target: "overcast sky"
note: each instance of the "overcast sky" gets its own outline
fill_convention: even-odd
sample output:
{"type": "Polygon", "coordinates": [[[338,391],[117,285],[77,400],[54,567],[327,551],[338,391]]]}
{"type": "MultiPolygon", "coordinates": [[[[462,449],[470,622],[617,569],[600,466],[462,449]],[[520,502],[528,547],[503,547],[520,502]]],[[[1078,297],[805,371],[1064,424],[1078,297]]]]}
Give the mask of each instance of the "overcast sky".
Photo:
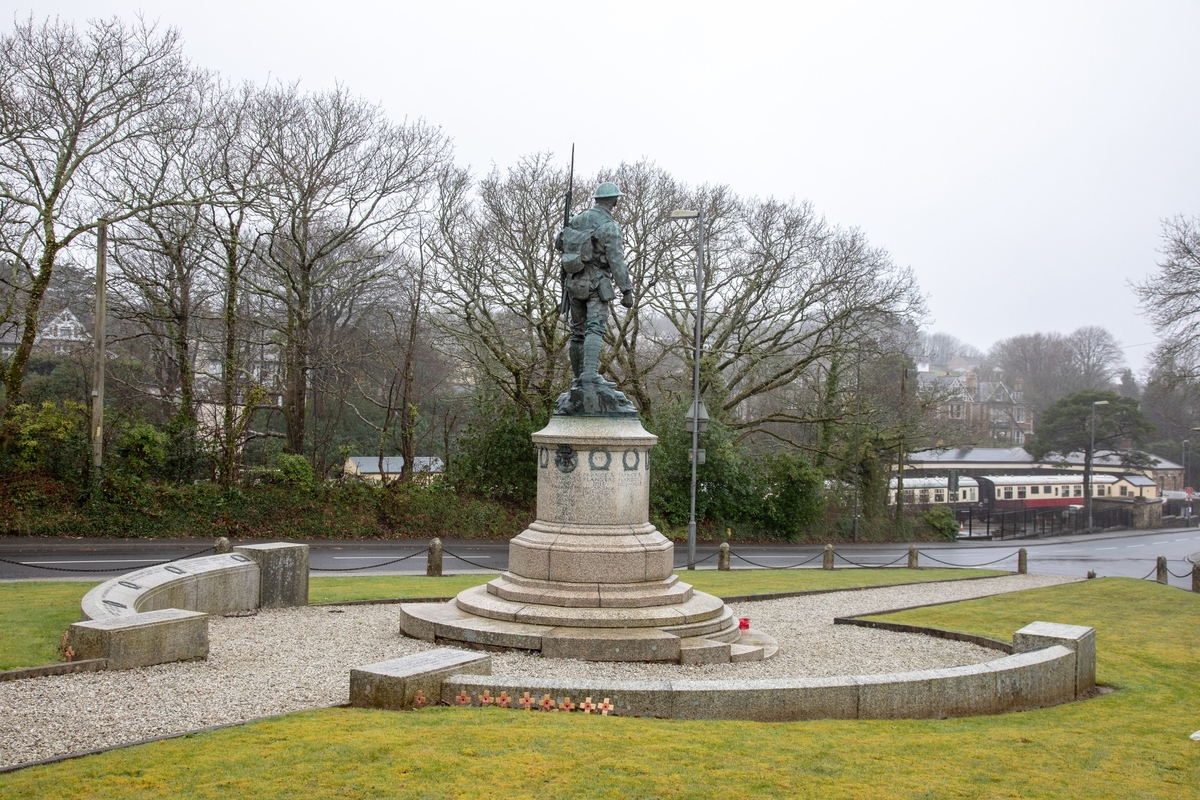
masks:
{"type": "Polygon", "coordinates": [[[1200,2],[690,2],[316,2],[264,0],[181,2],[99,0],[25,3],[0,0],[7,17],[76,19],[143,14],[182,31],[191,60],[234,79],[293,81],[315,91],[340,82],[401,118],[424,118],[454,138],[458,159],[480,171],[511,166],[520,155],[548,150],[565,160],[574,141],[581,173],[647,157],[688,183],[725,183],[741,194],[809,199],[831,222],[860,228],[915,272],[930,301],[929,330],[949,332],[983,349],[1011,335],[1103,324],[1123,342],[1130,365],[1139,370],[1154,338],[1125,282],[1153,273],[1163,217],[1200,214],[1200,2]]]}

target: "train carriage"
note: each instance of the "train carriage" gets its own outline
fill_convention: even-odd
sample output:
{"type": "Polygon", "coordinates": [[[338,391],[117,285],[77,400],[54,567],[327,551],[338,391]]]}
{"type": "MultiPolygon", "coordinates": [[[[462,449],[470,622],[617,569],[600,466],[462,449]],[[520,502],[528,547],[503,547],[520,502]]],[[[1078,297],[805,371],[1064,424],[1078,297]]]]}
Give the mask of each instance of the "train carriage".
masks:
{"type": "MultiPolygon", "coordinates": [[[[1005,475],[981,476],[977,479],[980,485],[980,499],[990,509],[1002,510],[1028,508],[1084,506],[1083,474],[1063,475],[1005,475]]],[[[1107,474],[1093,474],[1092,479],[1093,497],[1104,498],[1115,496],[1115,488],[1122,478],[1107,474]]]]}
{"type": "MultiPolygon", "coordinates": [[[[954,493],[949,492],[947,476],[923,477],[906,477],[904,484],[904,498],[906,503],[919,505],[974,504],[980,500],[979,485],[974,478],[963,476],[958,479],[958,491],[954,493]]],[[[888,500],[889,505],[895,505],[898,483],[897,477],[890,480],[888,500]]]]}

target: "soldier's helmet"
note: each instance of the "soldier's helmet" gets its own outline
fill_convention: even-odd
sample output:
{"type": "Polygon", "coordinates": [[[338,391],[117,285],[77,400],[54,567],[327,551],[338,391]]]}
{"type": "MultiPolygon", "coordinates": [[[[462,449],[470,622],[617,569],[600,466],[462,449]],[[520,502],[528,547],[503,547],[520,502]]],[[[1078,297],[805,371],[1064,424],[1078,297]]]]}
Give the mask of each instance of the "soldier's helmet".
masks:
{"type": "Polygon", "coordinates": [[[593,196],[594,199],[600,199],[622,197],[623,193],[619,189],[615,183],[609,182],[604,182],[597,187],[593,196]]]}

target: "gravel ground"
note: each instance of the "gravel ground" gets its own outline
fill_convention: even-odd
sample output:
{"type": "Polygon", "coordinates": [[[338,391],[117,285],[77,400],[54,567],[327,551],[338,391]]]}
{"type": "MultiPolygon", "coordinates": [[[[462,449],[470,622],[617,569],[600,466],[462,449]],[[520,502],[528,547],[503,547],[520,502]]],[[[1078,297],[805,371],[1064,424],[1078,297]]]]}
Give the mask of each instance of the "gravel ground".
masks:
{"type": "MultiPolygon", "coordinates": [[[[399,636],[397,608],[390,605],[280,609],[246,617],[211,618],[209,659],[122,671],[59,676],[0,683],[0,767],[210,726],[348,702],[349,668],[427,650],[431,645],[399,636]]],[[[893,672],[975,663],[997,657],[994,650],[912,634],[902,634],[831,624],[834,617],[929,603],[943,602],[1069,582],[1067,577],[1025,575],[992,579],[864,590],[733,605],[736,615],[750,617],[753,627],[777,638],[780,652],[770,661],[750,664],[689,666],[593,663],[506,654],[493,655],[493,674],[508,676],[638,679],[742,679],[893,672]]]]}

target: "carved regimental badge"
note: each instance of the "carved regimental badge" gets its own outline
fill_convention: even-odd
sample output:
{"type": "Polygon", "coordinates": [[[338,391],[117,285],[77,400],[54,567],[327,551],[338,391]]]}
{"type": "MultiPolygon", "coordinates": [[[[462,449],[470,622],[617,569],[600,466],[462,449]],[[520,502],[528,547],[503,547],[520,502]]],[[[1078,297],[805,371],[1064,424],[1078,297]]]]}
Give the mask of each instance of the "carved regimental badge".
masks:
{"type": "Polygon", "coordinates": [[[555,463],[559,470],[564,473],[570,473],[574,471],[578,464],[578,456],[575,450],[569,444],[560,444],[555,455],[555,463]]]}

